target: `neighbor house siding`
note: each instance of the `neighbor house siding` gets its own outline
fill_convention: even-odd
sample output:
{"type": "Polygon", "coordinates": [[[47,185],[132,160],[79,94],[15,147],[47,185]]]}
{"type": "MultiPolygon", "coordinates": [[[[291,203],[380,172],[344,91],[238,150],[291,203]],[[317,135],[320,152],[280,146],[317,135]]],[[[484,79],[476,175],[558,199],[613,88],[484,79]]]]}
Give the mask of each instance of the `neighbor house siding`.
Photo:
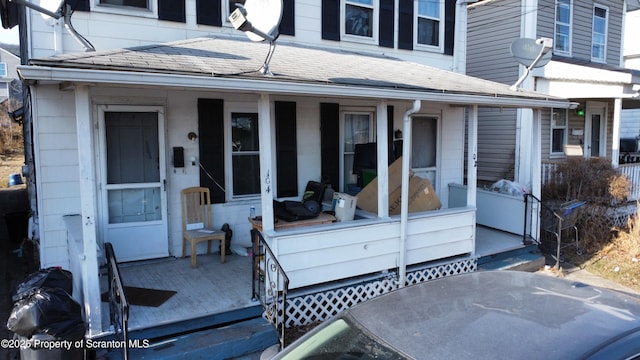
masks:
{"type": "Polygon", "coordinates": [[[640,135],[640,109],[628,109],[622,111],[621,121],[620,128],[620,138],[634,138],[640,135]]]}
{"type": "MultiPolygon", "coordinates": [[[[520,37],[521,15],[520,0],[496,0],[482,5],[471,7],[468,14],[469,20],[467,67],[467,74],[473,76],[512,85],[519,79],[519,65],[510,54],[510,44],[516,39],[520,37]]],[[[478,179],[482,181],[494,181],[504,178],[513,179],[513,172],[516,142],[516,110],[510,109],[480,108],[478,112],[478,179]]]]}

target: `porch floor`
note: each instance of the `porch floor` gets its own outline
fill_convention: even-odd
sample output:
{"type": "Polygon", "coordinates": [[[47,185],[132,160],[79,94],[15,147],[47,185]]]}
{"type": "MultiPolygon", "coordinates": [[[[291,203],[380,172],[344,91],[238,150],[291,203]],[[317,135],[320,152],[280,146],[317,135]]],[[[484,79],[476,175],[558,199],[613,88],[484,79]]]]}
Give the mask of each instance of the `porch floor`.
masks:
{"type": "MultiPolygon", "coordinates": [[[[129,323],[129,330],[139,330],[172,323],[254,306],[260,303],[251,299],[251,258],[237,255],[227,255],[224,264],[220,263],[220,257],[218,253],[197,256],[197,268],[193,269],[190,265],[190,258],[168,258],[118,264],[124,285],[137,287],[176,291],[177,293],[159,307],[140,306],[134,305],[130,306],[129,323]]],[[[103,325],[106,329],[109,325],[109,312],[108,303],[102,302],[103,325]]],[[[106,291],[106,283],[101,291],[106,291]]]]}
{"type": "Polygon", "coordinates": [[[524,247],[523,242],[523,238],[522,236],[483,226],[477,225],[476,228],[476,235],[475,254],[477,258],[497,254],[508,251],[518,249],[524,247]]]}

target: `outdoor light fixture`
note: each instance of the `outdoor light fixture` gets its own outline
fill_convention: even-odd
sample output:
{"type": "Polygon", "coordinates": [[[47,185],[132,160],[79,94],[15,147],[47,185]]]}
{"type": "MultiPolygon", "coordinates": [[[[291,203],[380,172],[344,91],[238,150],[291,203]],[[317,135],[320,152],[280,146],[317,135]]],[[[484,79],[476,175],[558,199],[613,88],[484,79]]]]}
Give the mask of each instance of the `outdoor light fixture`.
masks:
{"type": "Polygon", "coordinates": [[[577,115],[582,117],[583,116],[585,115],[585,111],[583,106],[582,108],[582,105],[578,105],[578,107],[576,107],[575,111],[577,115]]]}

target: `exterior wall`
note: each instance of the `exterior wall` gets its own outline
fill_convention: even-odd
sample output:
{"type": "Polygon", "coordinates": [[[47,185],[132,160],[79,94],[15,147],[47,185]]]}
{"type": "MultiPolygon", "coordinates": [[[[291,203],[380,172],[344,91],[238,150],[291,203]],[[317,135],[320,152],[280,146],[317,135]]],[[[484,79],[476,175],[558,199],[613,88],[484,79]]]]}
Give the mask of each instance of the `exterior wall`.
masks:
{"type": "MultiPolygon", "coordinates": [[[[79,175],[74,95],[73,91],[59,91],[57,86],[35,86],[34,90],[35,106],[38,111],[34,113],[36,141],[36,164],[39,171],[38,186],[41,190],[38,195],[42,265],[68,267],[67,232],[62,216],[80,213],[79,175]]],[[[256,95],[159,89],[132,89],[99,87],[91,89],[90,94],[94,109],[92,116],[96,116],[96,106],[102,104],[135,105],[153,105],[165,107],[167,186],[169,251],[170,255],[181,256],[182,236],[179,192],[182,188],[199,185],[199,167],[191,165],[191,157],[199,158],[199,143],[188,140],[187,133],[198,130],[197,98],[222,98],[226,104],[243,104],[249,109],[256,106],[257,100],[256,95]],[[183,146],[185,155],[185,168],[174,168],[171,163],[171,149],[176,146],[183,146]]],[[[462,108],[444,106],[436,104],[423,104],[424,114],[437,114],[441,117],[440,134],[441,148],[438,152],[439,171],[435,190],[443,204],[443,208],[447,207],[448,191],[447,184],[451,182],[462,183],[463,135],[464,120],[462,108]]],[[[300,196],[308,180],[320,180],[320,102],[329,100],[298,97],[273,96],[272,101],[286,100],[295,101],[297,106],[298,160],[298,185],[300,196]]],[[[255,205],[257,214],[261,213],[259,197],[213,204],[214,226],[229,223],[233,231],[232,245],[247,247],[251,245],[249,224],[247,218],[250,205],[255,205]]],[[[334,99],[342,106],[376,109],[374,101],[334,99]]],[[[402,128],[402,116],[408,107],[406,103],[388,103],[394,106],[394,128],[402,128]]],[[[98,215],[104,217],[101,207],[98,203],[98,215]]],[[[94,128],[94,142],[98,137],[98,130],[94,128]]],[[[99,158],[102,154],[96,154],[96,164],[100,164],[99,158]]],[[[203,252],[206,248],[202,245],[199,251],[203,252]]]]}
{"type": "Polygon", "coordinates": [[[60,92],[57,86],[40,86],[34,92],[34,125],[34,135],[35,159],[38,170],[37,184],[38,188],[38,207],[40,238],[41,267],[60,266],[69,268],[69,256],[67,244],[67,229],[63,220],[63,215],[76,214],[80,212],[80,206],[78,152],[76,130],[74,92],[60,92]]]}
{"type": "MultiPolygon", "coordinates": [[[[467,74],[473,76],[508,84],[515,84],[519,77],[519,65],[510,54],[510,45],[512,41],[520,37],[521,15],[521,0],[496,0],[483,5],[471,6],[468,12],[468,37],[467,74]]],[[[516,109],[480,108],[478,114],[478,180],[492,182],[504,178],[513,179],[516,142],[516,109]]]]}
{"type": "MultiPolygon", "coordinates": [[[[603,0],[594,1],[590,0],[573,0],[573,20],[571,54],[571,58],[590,61],[591,57],[592,23],[594,3],[595,4],[608,8],[607,52],[606,57],[606,61],[607,65],[621,66],[622,36],[623,1],[603,0]]],[[[538,7],[539,14],[538,19],[538,37],[545,37],[554,38],[555,0],[538,0],[538,7]]]]}
{"type": "MultiPolygon", "coordinates": [[[[92,11],[74,11],[72,18],[72,25],[83,36],[98,50],[132,47],[211,35],[224,34],[246,38],[241,32],[236,31],[228,21],[221,27],[196,24],[196,0],[185,0],[186,23],[158,20],[157,10],[132,12],[115,7],[98,6],[96,1],[91,1],[92,11]]],[[[330,41],[321,39],[321,26],[322,2],[317,0],[296,0],[295,5],[295,36],[280,35],[278,42],[289,41],[304,44],[343,49],[381,53],[440,68],[451,70],[453,60],[452,56],[430,51],[418,50],[404,50],[396,48],[389,48],[352,41],[330,41]]],[[[28,15],[31,34],[30,58],[37,58],[51,56],[55,54],[86,51],[65,29],[61,21],[54,21],[49,18],[45,19],[40,13],[30,10],[28,15]]],[[[151,1],[153,8],[157,7],[157,1],[151,1]]],[[[396,3],[396,20],[398,15],[396,3]]]]}

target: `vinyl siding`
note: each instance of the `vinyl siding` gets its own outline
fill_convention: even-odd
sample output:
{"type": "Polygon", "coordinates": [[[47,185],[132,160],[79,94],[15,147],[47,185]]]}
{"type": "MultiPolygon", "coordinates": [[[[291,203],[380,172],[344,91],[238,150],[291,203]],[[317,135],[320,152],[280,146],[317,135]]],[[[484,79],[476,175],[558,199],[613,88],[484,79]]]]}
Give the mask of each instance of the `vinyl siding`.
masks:
{"type": "Polygon", "coordinates": [[[620,138],[634,138],[640,135],[640,109],[630,109],[622,111],[620,129],[620,138]]]}
{"type": "MultiPolygon", "coordinates": [[[[469,8],[468,17],[468,36],[467,75],[478,77],[511,85],[517,81],[519,76],[519,65],[510,54],[510,45],[512,41],[520,37],[521,12],[519,0],[495,0],[482,5],[469,8]]],[[[504,178],[513,179],[516,141],[516,109],[507,109],[480,108],[478,115],[478,180],[491,182],[504,178]]]]}

